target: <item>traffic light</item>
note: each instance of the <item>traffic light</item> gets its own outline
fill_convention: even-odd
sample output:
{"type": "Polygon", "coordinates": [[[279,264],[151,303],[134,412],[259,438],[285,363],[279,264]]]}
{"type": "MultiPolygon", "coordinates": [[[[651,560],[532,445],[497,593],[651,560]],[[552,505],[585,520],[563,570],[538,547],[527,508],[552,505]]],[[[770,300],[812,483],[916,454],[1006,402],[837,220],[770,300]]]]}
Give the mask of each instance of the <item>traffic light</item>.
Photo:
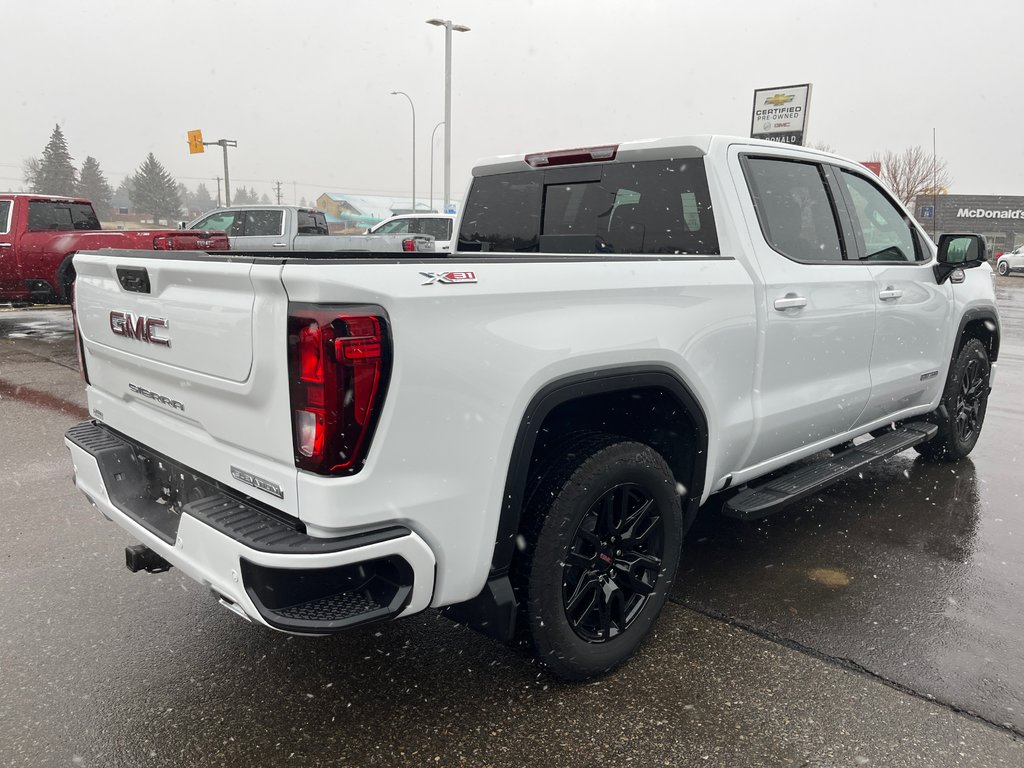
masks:
{"type": "Polygon", "coordinates": [[[187,133],[190,154],[204,153],[204,144],[201,130],[189,130],[187,133]]]}

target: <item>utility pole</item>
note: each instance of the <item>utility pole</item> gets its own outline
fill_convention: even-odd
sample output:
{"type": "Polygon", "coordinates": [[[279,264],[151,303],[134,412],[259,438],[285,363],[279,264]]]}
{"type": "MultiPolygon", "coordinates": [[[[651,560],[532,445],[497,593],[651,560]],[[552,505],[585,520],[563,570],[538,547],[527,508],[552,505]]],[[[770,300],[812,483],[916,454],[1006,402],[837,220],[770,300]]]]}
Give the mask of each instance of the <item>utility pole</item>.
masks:
{"type": "Polygon", "coordinates": [[[275,182],[276,192],[276,196],[277,204],[281,206],[281,189],[282,183],[279,181],[275,182]]]}
{"type": "Polygon", "coordinates": [[[217,207],[220,208],[221,206],[221,177],[217,175],[216,179],[217,185],[217,207]]]}
{"type": "Polygon", "coordinates": [[[220,139],[220,140],[208,142],[203,141],[202,146],[217,145],[223,148],[224,170],[224,198],[226,207],[230,207],[230,187],[228,163],[228,155],[227,151],[228,147],[237,147],[237,140],[220,139]]]}

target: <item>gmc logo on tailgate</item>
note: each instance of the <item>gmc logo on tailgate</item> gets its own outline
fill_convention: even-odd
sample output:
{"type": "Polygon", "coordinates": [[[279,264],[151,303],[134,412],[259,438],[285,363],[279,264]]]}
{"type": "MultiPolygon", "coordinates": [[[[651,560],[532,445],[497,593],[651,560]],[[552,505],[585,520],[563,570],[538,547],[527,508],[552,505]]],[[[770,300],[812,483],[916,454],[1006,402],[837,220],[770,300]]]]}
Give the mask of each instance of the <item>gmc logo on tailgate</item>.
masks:
{"type": "Polygon", "coordinates": [[[110,329],[115,335],[138,340],[149,343],[170,347],[170,338],[157,336],[158,329],[167,329],[169,325],[167,319],[142,316],[135,316],[130,312],[111,311],[109,315],[110,329]]]}

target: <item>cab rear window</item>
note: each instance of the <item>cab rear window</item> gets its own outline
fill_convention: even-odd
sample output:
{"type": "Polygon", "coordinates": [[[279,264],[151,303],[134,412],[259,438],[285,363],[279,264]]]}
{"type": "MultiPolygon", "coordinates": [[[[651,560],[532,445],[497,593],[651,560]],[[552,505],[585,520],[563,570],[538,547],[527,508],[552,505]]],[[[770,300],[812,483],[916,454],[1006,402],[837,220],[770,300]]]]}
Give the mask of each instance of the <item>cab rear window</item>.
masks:
{"type": "Polygon", "coordinates": [[[83,230],[88,231],[99,230],[101,226],[92,207],[88,204],[72,203],[61,201],[33,200],[29,202],[28,231],[60,231],[83,230]]]}
{"type": "Polygon", "coordinates": [[[519,172],[479,177],[473,181],[462,222],[458,248],[465,251],[620,254],[719,254],[719,248],[703,160],[698,157],[519,172]]]}

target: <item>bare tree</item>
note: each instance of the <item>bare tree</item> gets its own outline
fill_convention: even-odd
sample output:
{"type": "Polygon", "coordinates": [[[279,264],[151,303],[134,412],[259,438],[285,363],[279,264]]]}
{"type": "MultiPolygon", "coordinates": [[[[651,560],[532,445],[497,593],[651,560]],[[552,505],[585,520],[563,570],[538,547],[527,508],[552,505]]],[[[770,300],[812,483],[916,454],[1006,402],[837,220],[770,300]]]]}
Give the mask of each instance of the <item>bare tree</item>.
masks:
{"type": "Polygon", "coordinates": [[[913,199],[923,194],[941,193],[951,185],[952,179],[947,170],[946,163],[942,158],[934,158],[918,144],[897,153],[887,149],[882,157],[876,153],[871,157],[872,161],[881,163],[881,179],[906,206],[912,205],[913,199]]]}
{"type": "Polygon", "coordinates": [[[836,150],[828,143],[819,141],[811,145],[810,144],[810,148],[816,150],[833,154],[836,154],[836,150]]]}

